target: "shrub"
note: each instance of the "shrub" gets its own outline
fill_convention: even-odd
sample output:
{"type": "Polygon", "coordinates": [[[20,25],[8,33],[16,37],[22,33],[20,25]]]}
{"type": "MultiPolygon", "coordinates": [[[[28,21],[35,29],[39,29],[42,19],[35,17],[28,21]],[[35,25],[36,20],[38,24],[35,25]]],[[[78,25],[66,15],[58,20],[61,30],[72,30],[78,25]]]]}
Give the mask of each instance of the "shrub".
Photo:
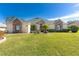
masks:
{"type": "Polygon", "coordinates": [[[0,31],[0,37],[3,37],[4,36],[4,32],[2,31],[0,31]]]}
{"type": "Polygon", "coordinates": [[[71,32],[78,32],[78,27],[73,25],[73,26],[70,27],[71,32]]]}
{"type": "Polygon", "coordinates": [[[55,32],[55,30],[53,29],[49,29],[46,31],[51,32],[55,32]]]}
{"type": "Polygon", "coordinates": [[[31,25],[31,31],[34,32],[36,31],[36,25],[31,25]]]}
{"type": "Polygon", "coordinates": [[[71,30],[69,29],[62,29],[62,32],[69,32],[71,30]]]}
{"type": "Polygon", "coordinates": [[[52,29],[48,29],[48,32],[69,32],[70,30],[71,29],[66,29],[58,30],[52,29]]]}
{"type": "Polygon", "coordinates": [[[47,32],[48,26],[49,25],[45,24],[42,26],[45,34],[46,32],[47,34],[48,30],[47,32]]]}

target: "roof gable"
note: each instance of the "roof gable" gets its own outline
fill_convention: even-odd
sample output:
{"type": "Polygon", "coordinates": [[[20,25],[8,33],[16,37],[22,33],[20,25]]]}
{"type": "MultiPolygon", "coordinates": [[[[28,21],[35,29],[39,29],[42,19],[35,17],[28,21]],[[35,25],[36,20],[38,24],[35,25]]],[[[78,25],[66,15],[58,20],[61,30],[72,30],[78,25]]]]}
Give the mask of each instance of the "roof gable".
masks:
{"type": "Polygon", "coordinates": [[[21,21],[22,23],[23,21],[26,22],[22,19],[18,18],[14,16],[10,17],[7,17],[6,22],[12,22],[17,19],[21,21]]]}

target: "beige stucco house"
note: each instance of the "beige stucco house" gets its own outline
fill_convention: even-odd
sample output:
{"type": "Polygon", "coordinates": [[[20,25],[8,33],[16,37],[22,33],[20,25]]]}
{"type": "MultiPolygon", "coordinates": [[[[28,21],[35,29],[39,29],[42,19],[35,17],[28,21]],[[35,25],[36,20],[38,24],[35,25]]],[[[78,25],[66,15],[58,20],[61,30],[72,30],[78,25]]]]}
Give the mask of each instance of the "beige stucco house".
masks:
{"type": "Polygon", "coordinates": [[[47,24],[48,25],[48,29],[53,29],[58,30],[67,29],[68,26],[66,25],[68,24],[59,19],[58,20],[50,21],[45,20],[41,20],[41,18],[35,18],[34,17],[35,21],[25,21],[21,19],[14,17],[9,17],[6,19],[7,31],[9,33],[30,33],[31,31],[31,25],[34,25],[32,24],[36,25],[37,29],[37,30],[41,30],[42,29],[42,25],[47,24]],[[39,19],[40,19],[40,20],[39,21],[39,19]]]}
{"type": "Polygon", "coordinates": [[[7,32],[10,33],[30,33],[30,23],[25,21],[21,19],[19,19],[15,17],[9,17],[6,22],[7,28],[7,32]]]}
{"type": "Polygon", "coordinates": [[[46,23],[49,27],[49,29],[53,29],[58,30],[67,29],[68,27],[67,23],[63,22],[63,21],[59,19],[57,20],[51,21],[47,21],[46,23]]]}
{"type": "Polygon", "coordinates": [[[29,23],[36,25],[38,30],[40,29],[41,31],[41,26],[45,24],[49,25],[48,26],[48,29],[53,29],[58,30],[67,29],[68,27],[67,23],[66,23],[61,20],[60,19],[51,21],[44,20],[43,21],[40,17],[40,20],[38,20],[39,18],[36,18],[34,19],[38,21],[32,21],[29,23]]]}
{"type": "Polygon", "coordinates": [[[79,21],[70,21],[72,22],[68,22],[68,26],[73,26],[74,25],[78,27],[79,27],[79,21]]]}

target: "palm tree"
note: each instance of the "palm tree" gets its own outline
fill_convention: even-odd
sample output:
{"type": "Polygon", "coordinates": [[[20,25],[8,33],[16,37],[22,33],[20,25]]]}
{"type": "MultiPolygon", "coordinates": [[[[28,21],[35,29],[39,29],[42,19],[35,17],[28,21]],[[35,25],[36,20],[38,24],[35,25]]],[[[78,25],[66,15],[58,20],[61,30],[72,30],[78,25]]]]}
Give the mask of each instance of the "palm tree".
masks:
{"type": "Polygon", "coordinates": [[[43,26],[44,33],[47,33],[48,26],[49,25],[45,24],[43,26]]]}

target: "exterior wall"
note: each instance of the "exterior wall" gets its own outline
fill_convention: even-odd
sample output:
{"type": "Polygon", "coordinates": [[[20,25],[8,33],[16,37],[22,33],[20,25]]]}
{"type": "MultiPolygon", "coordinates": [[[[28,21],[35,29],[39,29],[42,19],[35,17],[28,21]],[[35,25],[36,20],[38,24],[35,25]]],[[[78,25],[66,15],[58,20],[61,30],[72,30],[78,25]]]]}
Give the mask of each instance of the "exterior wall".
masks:
{"type": "MultiPolygon", "coordinates": [[[[48,29],[55,29],[55,22],[54,21],[49,21],[45,23],[48,25],[48,29]]],[[[67,29],[68,28],[68,25],[63,22],[64,24],[62,24],[63,26],[62,26],[62,29],[67,29]]],[[[61,23],[60,24],[61,24],[61,23]]]]}
{"type": "Polygon", "coordinates": [[[13,27],[12,22],[9,22],[5,25],[7,25],[7,31],[8,33],[12,33],[13,31],[13,27]]]}
{"type": "Polygon", "coordinates": [[[49,26],[48,24],[48,29],[55,29],[55,25],[50,24],[49,26]]]}
{"type": "Polygon", "coordinates": [[[52,22],[46,22],[47,26],[48,24],[48,29],[55,29],[55,24],[52,22]]]}
{"type": "Polygon", "coordinates": [[[68,28],[67,24],[64,24],[63,27],[63,29],[67,29],[68,28]]]}
{"type": "Polygon", "coordinates": [[[23,22],[22,27],[22,32],[25,33],[30,33],[30,24],[29,24],[25,22],[23,22]]]}

